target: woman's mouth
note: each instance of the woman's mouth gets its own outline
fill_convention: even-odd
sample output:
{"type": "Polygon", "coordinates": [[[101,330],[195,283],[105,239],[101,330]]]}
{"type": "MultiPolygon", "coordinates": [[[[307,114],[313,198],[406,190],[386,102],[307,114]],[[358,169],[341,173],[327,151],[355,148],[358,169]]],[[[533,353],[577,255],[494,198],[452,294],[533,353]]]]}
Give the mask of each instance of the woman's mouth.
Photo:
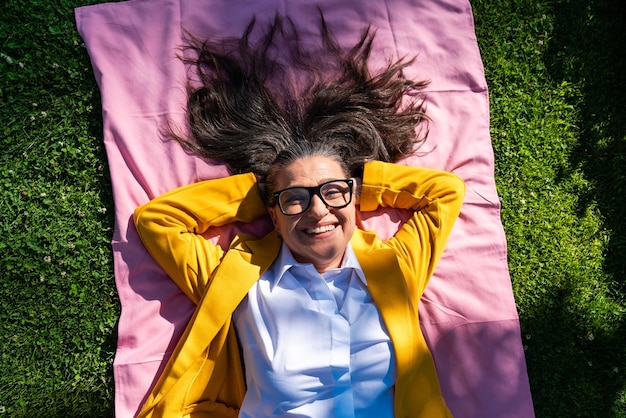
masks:
{"type": "Polygon", "coordinates": [[[323,225],[325,226],[321,226],[304,230],[305,233],[311,235],[315,235],[320,234],[331,231],[335,229],[336,229],[336,225],[323,225]]]}

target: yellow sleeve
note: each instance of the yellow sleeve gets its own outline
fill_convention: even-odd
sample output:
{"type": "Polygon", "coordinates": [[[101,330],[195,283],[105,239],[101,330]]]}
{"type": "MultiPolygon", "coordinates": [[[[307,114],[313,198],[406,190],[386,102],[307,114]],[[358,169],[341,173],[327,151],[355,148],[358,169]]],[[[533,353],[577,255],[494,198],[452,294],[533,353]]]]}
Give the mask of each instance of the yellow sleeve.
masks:
{"type": "Polygon", "coordinates": [[[214,269],[219,265],[224,253],[222,248],[213,244],[201,235],[211,228],[224,225],[237,221],[250,222],[266,213],[265,206],[260,195],[254,175],[250,173],[203,181],[173,190],[137,208],[134,213],[134,222],[142,241],[149,252],[155,260],[190,299],[197,304],[204,293],[214,269]]]}
{"type": "Polygon", "coordinates": [[[446,243],[461,209],[465,191],[465,184],[461,179],[452,173],[424,168],[399,165],[374,161],[365,165],[360,201],[360,211],[370,211],[382,207],[387,207],[414,211],[412,215],[393,237],[385,243],[397,252],[403,271],[410,272],[411,277],[407,279],[413,295],[420,297],[442,254],[446,243]]]}

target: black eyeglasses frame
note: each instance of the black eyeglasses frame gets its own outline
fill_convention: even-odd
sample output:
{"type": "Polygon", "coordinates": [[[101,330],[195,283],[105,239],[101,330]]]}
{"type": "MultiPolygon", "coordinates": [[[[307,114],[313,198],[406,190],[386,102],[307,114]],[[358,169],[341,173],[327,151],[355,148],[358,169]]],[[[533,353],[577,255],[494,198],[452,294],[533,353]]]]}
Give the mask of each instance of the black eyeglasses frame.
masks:
{"type": "Polygon", "coordinates": [[[338,209],[348,206],[352,201],[354,193],[354,179],[334,179],[322,183],[316,186],[295,186],[280,190],[273,193],[273,202],[272,206],[278,206],[282,214],[289,216],[297,216],[307,211],[311,204],[314,195],[317,195],[326,206],[331,208],[338,209]],[[307,206],[300,212],[292,214],[284,212],[279,196],[286,191],[292,190],[294,189],[304,189],[308,191],[309,195],[309,200],[307,206]],[[326,185],[335,182],[345,182],[349,188],[349,198],[346,203],[339,205],[334,205],[328,204],[321,193],[321,189],[326,185]]]}

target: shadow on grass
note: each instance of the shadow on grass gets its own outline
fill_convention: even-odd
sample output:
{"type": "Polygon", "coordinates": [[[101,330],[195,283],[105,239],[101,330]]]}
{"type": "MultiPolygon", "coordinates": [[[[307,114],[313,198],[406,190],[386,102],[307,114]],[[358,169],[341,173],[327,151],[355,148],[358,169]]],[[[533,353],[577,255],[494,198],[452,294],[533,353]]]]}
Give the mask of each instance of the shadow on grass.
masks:
{"type": "MultiPolygon", "coordinates": [[[[552,3],[556,20],[550,51],[546,56],[546,65],[553,79],[572,82],[582,87],[582,101],[577,105],[580,118],[579,142],[569,159],[573,170],[581,170],[592,185],[589,192],[579,197],[579,209],[582,215],[593,203],[601,214],[605,228],[610,233],[602,270],[612,279],[611,296],[623,303],[626,291],[626,156],[626,122],[624,94],[626,87],[626,4],[621,0],[559,0],[552,3]]],[[[623,319],[615,319],[607,330],[599,335],[589,335],[583,340],[575,332],[586,319],[572,314],[577,309],[569,305],[570,293],[577,289],[572,285],[559,289],[542,303],[532,325],[538,338],[545,338],[547,343],[540,352],[529,353],[530,363],[554,371],[550,374],[543,372],[531,374],[542,380],[533,382],[535,403],[538,407],[538,416],[561,416],[626,417],[626,409],[623,398],[626,387],[626,325],[623,319]],[[541,392],[541,388],[560,388],[560,394],[541,392]],[[571,337],[560,338],[564,335],[563,329],[572,330],[571,337]],[[575,416],[564,407],[580,408],[575,416]]]]}

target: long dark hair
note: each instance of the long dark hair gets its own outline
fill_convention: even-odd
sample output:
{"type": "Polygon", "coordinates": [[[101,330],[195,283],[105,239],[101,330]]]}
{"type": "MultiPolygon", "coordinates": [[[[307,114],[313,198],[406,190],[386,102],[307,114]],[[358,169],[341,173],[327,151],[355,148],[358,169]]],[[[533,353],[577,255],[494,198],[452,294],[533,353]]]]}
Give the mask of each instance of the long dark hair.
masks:
{"type": "Polygon", "coordinates": [[[252,42],[251,36],[256,25],[255,18],[250,22],[240,39],[200,40],[190,35],[186,52],[193,57],[182,59],[195,70],[196,81],[188,84],[187,120],[190,130],[190,136],[177,135],[171,128],[169,134],[189,151],[201,157],[225,163],[231,173],[252,172],[264,181],[272,164],[280,152],[299,142],[324,143],[346,164],[350,175],[359,175],[365,162],[372,159],[395,162],[413,153],[426,136],[416,134],[416,127],[426,119],[421,91],[429,83],[405,79],[401,73],[413,60],[390,61],[385,68],[375,74],[371,74],[368,64],[372,50],[375,33],[370,26],[365,27],[359,40],[351,49],[344,51],[337,42],[320,11],[321,42],[318,49],[304,48],[295,25],[289,18],[276,15],[258,42],[252,42]]]}

